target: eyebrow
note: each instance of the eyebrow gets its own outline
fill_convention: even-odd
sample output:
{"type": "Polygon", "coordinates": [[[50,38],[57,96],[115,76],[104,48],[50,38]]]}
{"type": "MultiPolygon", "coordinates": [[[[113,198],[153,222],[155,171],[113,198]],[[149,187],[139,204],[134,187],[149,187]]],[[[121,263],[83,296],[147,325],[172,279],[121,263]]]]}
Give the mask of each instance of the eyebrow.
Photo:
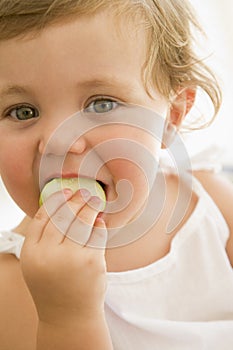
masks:
{"type": "Polygon", "coordinates": [[[16,85],[10,85],[6,87],[1,91],[0,96],[3,97],[9,96],[20,95],[28,93],[29,89],[25,87],[16,85]]]}
{"type": "Polygon", "coordinates": [[[135,84],[132,84],[131,82],[119,79],[113,76],[111,77],[105,77],[98,79],[91,79],[78,82],[77,87],[80,88],[84,89],[91,88],[113,88],[111,89],[118,88],[125,89],[128,91],[134,91],[135,89],[135,84]]]}
{"type": "MultiPolygon", "coordinates": [[[[78,83],[78,86],[92,86],[90,85],[97,86],[113,86],[118,85],[125,84],[124,82],[114,77],[103,77],[105,78],[95,79],[91,79],[82,81],[78,83]]],[[[128,83],[127,84],[128,86],[128,83]]]]}
{"type": "MultiPolygon", "coordinates": [[[[118,88],[120,87],[129,91],[131,91],[135,90],[135,85],[131,84],[127,81],[120,80],[115,77],[103,77],[105,78],[91,79],[78,82],[76,86],[79,88],[85,89],[90,88],[105,88],[118,88]]],[[[0,96],[1,98],[10,96],[9,97],[17,95],[24,95],[30,93],[31,91],[30,87],[17,85],[9,85],[5,87],[0,91],[0,96]]]]}

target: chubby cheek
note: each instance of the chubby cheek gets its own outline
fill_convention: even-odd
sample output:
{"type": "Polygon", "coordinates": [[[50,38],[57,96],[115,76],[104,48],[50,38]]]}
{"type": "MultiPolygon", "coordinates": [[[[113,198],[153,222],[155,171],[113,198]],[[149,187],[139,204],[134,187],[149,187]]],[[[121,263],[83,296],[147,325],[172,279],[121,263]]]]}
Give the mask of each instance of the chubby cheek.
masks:
{"type": "Polygon", "coordinates": [[[3,152],[0,152],[0,172],[4,183],[10,195],[19,207],[28,215],[33,216],[38,209],[37,202],[37,198],[38,196],[35,184],[35,180],[33,176],[33,170],[31,166],[32,162],[32,157],[26,146],[21,145],[17,144],[16,148],[14,143],[6,142],[4,145],[3,152]]]}
{"type": "Polygon", "coordinates": [[[3,177],[3,181],[10,195],[15,202],[21,209],[26,214],[31,217],[33,217],[37,211],[39,207],[38,204],[38,200],[39,196],[35,190],[34,186],[31,182],[26,183],[23,181],[15,181],[14,178],[7,175],[7,177],[3,177]]]}
{"type": "Polygon", "coordinates": [[[143,188],[146,193],[148,186],[148,179],[147,175],[143,169],[137,164],[131,162],[127,160],[113,160],[110,165],[112,173],[114,176],[114,183],[118,192],[124,190],[123,195],[126,195],[126,193],[130,193],[132,198],[135,199],[139,191],[143,188]],[[128,192],[126,190],[128,186],[128,192]]]}
{"type": "Polygon", "coordinates": [[[152,176],[151,179],[142,168],[137,164],[131,162],[127,160],[113,160],[107,164],[112,174],[114,174],[113,181],[114,179],[114,187],[113,191],[116,195],[111,197],[112,202],[110,206],[111,210],[106,216],[108,227],[118,227],[118,225],[124,224],[132,220],[135,216],[143,207],[148,198],[150,190],[152,176]]]}
{"type": "MultiPolygon", "coordinates": [[[[114,187],[115,187],[112,192],[115,193],[115,197],[111,195],[111,200],[115,203],[109,206],[112,209],[107,216],[107,219],[111,221],[112,226],[117,219],[125,221],[131,220],[144,205],[156,176],[158,167],[158,155],[161,145],[155,138],[136,128],[123,127],[115,130],[115,137],[112,135],[113,143],[111,140],[107,143],[108,147],[106,154],[109,154],[106,165],[113,179],[114,187]]],[[[108,135],[110,135],[111,129],[109,129],[108,135]]],[[[104,158],[102,154],[101,156],[102,160],[104,158]]]]}

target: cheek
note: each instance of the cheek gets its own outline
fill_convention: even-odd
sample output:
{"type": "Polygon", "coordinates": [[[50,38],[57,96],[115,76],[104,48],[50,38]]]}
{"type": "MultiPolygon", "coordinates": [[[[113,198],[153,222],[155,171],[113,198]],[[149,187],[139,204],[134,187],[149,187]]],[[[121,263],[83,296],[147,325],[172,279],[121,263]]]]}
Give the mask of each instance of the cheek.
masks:
{"type": "Polygon", "coordinates": [[[5,142],[3,147],[1,147],[0,158],[0,171],[3,178],[5,178],[5,182],[7,181],[8,186],[12,181],[12,183],[17,182],[19,178],[20,179],[21,175],[24,170],[24,166],[23,166],[22,162],[20,167],[19,148],[12,145],[7,142],[5,142]]]}
{"type": "Polygon", "coordinates": [[[139,129],[138,128],[125,127],[110,128],[103,133],[109,137],[98,141],[100,142],[104,142],[104,147],[101,148],[100,156],[106,164],[115,181],[115,184],[120,180],[124,179],[131,183],[134,188],[135,193],[137,188],[149,189],[151,183],[155,178],[157,171],[159,155],[159,151],[161,147],[161,142],[154,137],[139,129]]]}
{"type": "Polygon", "coordinates": [[[20,208],[24,211],[28,212],[29,208],[33,208],[32,198],[35,197],[34,191],[35,191],[33,184],[34,184],[34,179],[32,175],[33,171],[31,167],[33,156],[30,150],[29,143],[24,141],[28,139],[26,138],[20,142],[18,138],[16,142],[16,140],[7,138],[2,138],[0,145],[1,152],[0,153],[0,173],[2,177],[4,183],[10,195],[20,208]]]}
{"type": "Polygon", "coordinates": [[[140,159],[137,162],[128,160],[117,159],[110,161],[107,165],[108,168],[113,177],[113,181],[114,183],[116,196],[113,200],[117,199],[116,204],[116,211],[126,211],[124,209],[127,203],[127,211],[133,211],[133,213],[139,209],[145,202],[148,198],[152,184],[157,172],[156,169],[156,163],[150,163],[149,167],[147,163],[147,168],[142,166],[140,159]]]}

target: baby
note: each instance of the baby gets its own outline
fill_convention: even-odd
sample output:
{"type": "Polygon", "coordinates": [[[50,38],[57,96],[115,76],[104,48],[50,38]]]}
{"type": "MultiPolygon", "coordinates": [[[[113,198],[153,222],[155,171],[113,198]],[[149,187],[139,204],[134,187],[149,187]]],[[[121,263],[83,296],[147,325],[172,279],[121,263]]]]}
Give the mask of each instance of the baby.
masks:
{"type": "Polygon", "coordinates": [[[134,0],[76,0],[10,1],[0,0],[0,174],[11,196],[28,216],[16,232],[5,233],[7,242],[16,242],[14,254],[1,254],[1,285],[0,292],[1,314],[1,350],[84,349],[117,350],[218,349],[231,350],[233,341],[233,256],[232,185],[211,173],[191,175],[189,158],[179,132],[188,113],[193,113],[197,90],[201,88],[210,98],[217,114],[221,101],[221,94],[213,75],[193,51],[192,29],[199,28],[188,1],[134,0]],[[69,188],[69,182],[82,177],[98,182],[106,197],[106,206],[103,211],[103,200],[89,191],[87,185],[75,192],[69,188]],[[55,179],[66,179],[66,187],[54,192],[39,206],[40,192],[55,179]],[[168,148],[174,163],[174,171],[162,172],[159,161],[161,148],[168,148]]]}

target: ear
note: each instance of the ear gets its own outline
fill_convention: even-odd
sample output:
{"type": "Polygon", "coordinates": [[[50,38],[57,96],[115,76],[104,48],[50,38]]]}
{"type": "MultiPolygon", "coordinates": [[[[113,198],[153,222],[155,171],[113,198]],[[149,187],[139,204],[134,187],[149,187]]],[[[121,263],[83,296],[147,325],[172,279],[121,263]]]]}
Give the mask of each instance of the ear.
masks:
{"type": "Polygon", "coordinates": [[[185,117],[188,113],[192,107],[195,101],[196,93],[196,89],[191,88],[187,88],[178,92],[173,98],[167,119],[165,123],[162,144],[162,148],[168,148],[172,143],[176,135],[177,131],[182,123],[185,117]]]}
{"type": "Polygon", "coordinates": [[[180,91],[173,97],[170,110],[170,116],[168,116],[169,121],[178,128],[182,123],[186,115],[188,114],[192,107],[195,101],[196,93],[196,89],[192,88],[185,88],[180,91]]]}

